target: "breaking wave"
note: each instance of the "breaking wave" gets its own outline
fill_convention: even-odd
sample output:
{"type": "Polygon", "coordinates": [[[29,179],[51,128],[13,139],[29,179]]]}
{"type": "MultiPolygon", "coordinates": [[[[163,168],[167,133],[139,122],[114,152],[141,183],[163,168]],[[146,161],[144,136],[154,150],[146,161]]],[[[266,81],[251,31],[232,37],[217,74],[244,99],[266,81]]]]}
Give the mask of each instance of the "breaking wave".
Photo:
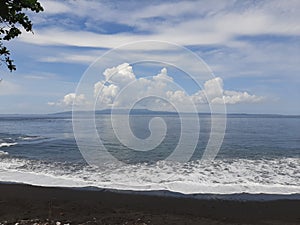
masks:
{"type": "Polygon", "coordinates": [[[125,166],[110,165],[101,167],[89,166],[83,164],[59,163],[49,163],[41,161],[5,157],[0,159],[0,181],[7,182],[16,182],[44,186],[85,187],[89,186],[122,190],[149,191],[165,190],[187,194],[226,194],[247,193],[256,194],[260,193],[269,194],[300,194],[300,158],[265,159],[256,160],[242,159],[227,159],[217,160],[210,162],[197,161],[186,163],[178,163],[162,161],[152,164],[145,163],[125,166]]]}

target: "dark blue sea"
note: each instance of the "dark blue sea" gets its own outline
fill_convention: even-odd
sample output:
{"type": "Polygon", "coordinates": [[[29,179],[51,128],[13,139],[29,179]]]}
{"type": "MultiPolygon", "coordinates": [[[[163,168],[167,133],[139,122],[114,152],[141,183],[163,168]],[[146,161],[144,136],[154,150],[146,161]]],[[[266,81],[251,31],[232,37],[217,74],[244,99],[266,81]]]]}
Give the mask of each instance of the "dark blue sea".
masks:
{"type": "MultiPolygon", "coordinates": [[[[221,147],[214,160],[201,160],[211,134],[211,116],[207,114],[199,114],[200,128],[199,139],[194,151],[189,160],[183,162],[166,160],[180,142],[181,126],[181,120],[178,115],[163,113],[130,115],[130,126],[133,134],[141,140],[146,139],[151,133],[148,122],[154,117],[159,117],[164,121],[167,131],[162,142],[151,151],[139,151],[133,150],[124,145],[113,129],[111,123],[111,116],[107,114],[96,114],[95,119],[95,127],[108,153],[120,163],[107,161],[96,165],[87,163],[77,145],[74,135],[72,123],[72,117],[70,113],[48,115],[0,115],[0,182],[15,182],[46,186],[83,187],[91,187],[108,188],[122,190],[138,190],[143,191],[164,190],[188,194],[232,194],[236,193],[293,194],[300,194],[300,116],[264,115],[249,115],[245,114],[227,115],[226,131],[221,147]]],[[[192,126],[184,131],[192,137],[195,132],[192,126]]],[[[90,136],[87,130],[86,143],[90,142],[90,136]]],[[[122,120],[126,120],[125,115],[117,115],[122,120]]],[[[97,151],[96,145],[92,151],[97,151]]],[[[87,145],[89,149],[94,147],[87,145]]]]}

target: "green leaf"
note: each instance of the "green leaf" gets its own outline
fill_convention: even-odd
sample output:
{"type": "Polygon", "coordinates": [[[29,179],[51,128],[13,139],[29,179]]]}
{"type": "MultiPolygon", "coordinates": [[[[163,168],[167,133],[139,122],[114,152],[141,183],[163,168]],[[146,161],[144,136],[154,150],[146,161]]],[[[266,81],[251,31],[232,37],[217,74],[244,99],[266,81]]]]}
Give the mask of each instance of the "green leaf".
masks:
{"type": "Polygon", "coordinates": [[[16,66],[14,65],[14,61],[10,59],[10,53],[8,49],[3,45],[2,40],[9,41],[17,37],[22,33],[20,27],[22,27],[28,32],[32,32],[32,23],[26,13],[27,9],[37,13],[44,10],[40,3],[36,0],[0,0],[0,61],[5,62],[7,68],[11,71],[16,70],[16,66]]]}

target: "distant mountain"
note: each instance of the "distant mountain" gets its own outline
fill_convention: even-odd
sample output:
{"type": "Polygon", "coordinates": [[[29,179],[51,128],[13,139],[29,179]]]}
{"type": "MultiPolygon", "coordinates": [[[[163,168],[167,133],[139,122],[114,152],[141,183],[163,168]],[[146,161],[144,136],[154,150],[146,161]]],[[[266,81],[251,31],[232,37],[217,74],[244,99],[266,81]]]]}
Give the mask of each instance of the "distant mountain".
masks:
{"type": "MultiPolygon", "coordinates": [[[[173,114],[177,115],[178,114],[177,112],[159,111],[154,111],[146,109],[131,109],[129,113],[133,115],[137,115],[152,114],[150,115],[157,114],[161,115],[164,114],[169,114],[167,115],[173,114]]],[[[128,112],[128,110],[126,109],[115,109],[113,112],[115,114],[127,114],[128,112]]],[[[111,114],[112,112],[113,111],[111,109],[108,109],[104,110],[96,111],[96,114],[111,114]]]]}
{"type": "MultiPolygon", "coordinates": [[[[179,114],[177,112],[159,111],[154,111],[146,109],[132,109],[131,111],[130,109],[130,114],[135,115],[142,115],[149,114],[154,115],[152,114],[159,115],[165,115],[163,114],[170,115],[175,115],[179,114]]],[[[96,115],[105,114],[109,114],[113,113],[111,109],[105,109],[103,110],[96,110],[95,113],[96,115]]],[[[72,111],[68,111],[64,112],[60,112],[51,114],[51,115],[58,116],[63,116],[72,115],[72,111]]],[[[125,109],[115,109],[113,112],[115,114],[125,114],[129,111],[125,109]]],[[[90,113],[90,111],[76,111],[79,113],[84,115],[90,113]]]]}
{"type": "MultiPolygon", "coordinates": [[[[21,118],[22,119],[26,118],[30,119],[35,118],[71,118],[72,116],[72,111],[64,111],[66,112],[62,112],[47,114],[0,114],[0,118],[11,119],[21,118]]],[[[300,118],[300,115],[291,115],[271,114],[258,114],[236,113],[228,113],[226,118],[300,118]]],[[[178,113],[176,112],[162,111],[154,111],[146,109],[134,109],[130,110],[130,115],[178,115],[178,113]]],[[[98,110],[94,112],[97,115],[109,115],[113,112],[112,111],[111,109],[107,109],[103,110],[98,110]]],[[[116,114],[126,114],[128,110],[124,109],[118,109],[113,111],[116,114]]],[[[90,115],[91,111],[77,111],[80,115],[84,116],[85,115],[90,115]]],[[[210,113],[198,113],[198,115],[206,117],[213,115],[210,113]]],[[[184,113],[185,115],[189,115],[191,113],[184,113]]],[[[212,114],[216,116],[221,115],[219,114],[212,114]]]]}
{"type": "MultiPolygon", "coordinates": [[[[300,115],[290,115],[270,114],[257,114],[237,113],[228,113],[227,116],[229,118],[235,118],[233,117],[242,118],[280,118],[284,117],[289,118],[300,118],[300,115]]],[[[154,111],[146,109],[133,109],[131,110],[130,111],[130,115],[178,115],[178,113],[176,112],[164,111],[154,111]]],[[[64,112],[60,112],[51,114],[48,114],[48,116],[59,117],[72,117],[72,111],[68,111],[64,112]]],[[[95,115],[110,115],[113,111],[110,109],[103,109],[105,110],[100,110],[94,111],[95,115]]],[[[127,110],[125,109],[115,109],[113,112],[115,114],[127,114],[127,110]]],[[[91,113],[91,111],[77,111],[78,113],[82,115],[86,115],[91,113]]],[[[198,113],[200,115],[205,116],[209,116],[212,114],[210,113],[198,113]]],[[[221,115],[217,113],[216,113],[212,115],[221,115]]],[[[191,113],[183,113],[187,115],[191,113]]]]}

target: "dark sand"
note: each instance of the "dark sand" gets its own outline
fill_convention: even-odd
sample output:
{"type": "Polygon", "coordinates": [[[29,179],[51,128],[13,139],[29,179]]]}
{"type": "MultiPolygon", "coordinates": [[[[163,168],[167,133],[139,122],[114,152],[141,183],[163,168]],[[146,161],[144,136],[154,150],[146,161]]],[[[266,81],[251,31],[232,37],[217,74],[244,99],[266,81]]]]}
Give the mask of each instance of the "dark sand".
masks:
{"type": "Polygon", "coordinates": [[[66,223],[75,224],[171,224],[185,224],[189,225],[196,224],[212,225],[229,224],[300,224],[300,200],[281,200],[260,202],[256,201],[209,200],[186,198],[182,198],[129,194],[106,191],[91,191],[60,188],[49,188],[15,184],[0,184],[0,223],[14,224],[23,220],[22,224],[33,224],[33,219],[38,219],[38,221],[49,221],[48,224],[60,221],[62,225],[66,223]]]}

